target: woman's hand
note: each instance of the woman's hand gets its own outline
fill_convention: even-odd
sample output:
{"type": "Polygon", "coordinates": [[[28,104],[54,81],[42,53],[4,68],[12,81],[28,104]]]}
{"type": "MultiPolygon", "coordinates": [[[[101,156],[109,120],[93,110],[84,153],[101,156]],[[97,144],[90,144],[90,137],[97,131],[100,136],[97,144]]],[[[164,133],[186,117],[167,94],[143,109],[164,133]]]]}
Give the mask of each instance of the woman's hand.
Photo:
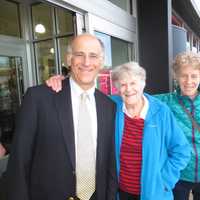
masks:
{"type": "Polygon", "coordinates": [[[56,75],[54,76],[53,76],[46,80],[46,84],[47,86],[52,88],[53,91],[58,92],[62,90],[62,80],[63,80],[66,78],[62,75],[56,75]]]}

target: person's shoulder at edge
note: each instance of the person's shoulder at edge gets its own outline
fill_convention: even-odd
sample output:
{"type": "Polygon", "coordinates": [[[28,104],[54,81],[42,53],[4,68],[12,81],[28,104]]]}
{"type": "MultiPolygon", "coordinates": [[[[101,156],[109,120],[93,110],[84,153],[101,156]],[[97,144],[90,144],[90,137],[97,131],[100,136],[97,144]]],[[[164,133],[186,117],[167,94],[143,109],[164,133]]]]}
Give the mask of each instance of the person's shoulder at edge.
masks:
{"type": "Polygon", "coordinates": [[[110,97],[109,95],[110,99],[117,103],[118,102],[122,102],[122,100],[121,96],[117,95],[110,95],[110,97]]]}
{"type": "Polygon", "coordinates": [[[154,94],[153,96],[161,100],[162,101],[167,101],[175,97],[173,96],[176,96],[176,92],[170,92],[166,93],[154,94]]]}
{"type": "MultiPolygon", "coordinates": [[[[55,95],[59,95],[59,93],[64,90],[62,90],[59,92],[57,92],[53,90],[44,83],[43,84],[39,84],[39,85],[32,86],[28,88],[26,93],[30,93],[34,95],[35,96],[40,96],[42,97],[44,95],[50,95],[54,94],[55,95]]],[[[67,84],[67,79],[66,79],[62,81],[62,86],[63,84],[62,88],[64,88],[64,85],[67,84]]]]}
{"type": "Polygon", "coordinates": [[[121,108],[123,104],[123,101],[121,96],[119,95],[110,95],[109,97],[117,106],[117,107],[121,108]]]}
{"type": "MultiPolygon", "coordinates": [[[[164,101],[159,98],[156,97],[158,96],[147,94],[148,93],[144,93],[145,97],[148,99],[150,106],[151,107],[155,107],[153,108],[157,107],[160,111],[163,110],[170,110],[169,106],[168,106],[166,101],[164,101]]],[[[170,95],[167,97],[170,97],[171,94],[169,93],[167,93],[165,94],[170,95]]]]}
{"type": "Polygon", "coordinates": [[[165,93],[161,94],[157,94],[153,96],[165,103],[171,108],[172,105],[177,104],[177,97],[179,96],[179,92],[174,91],[174,92],[165,93]]]}
{"type": "MultiPolygon", "coordinates": [[[[109,103],[114,104],[113,100],[110,98],[111,97],[107,95],[102,92],[98,89],[95,89],[96,96],[97,94],[100,98],[101,96],[101,100],[109,103]]],[[[103,102],[102,101],[102,103],[103,103],[103,102]]]]}

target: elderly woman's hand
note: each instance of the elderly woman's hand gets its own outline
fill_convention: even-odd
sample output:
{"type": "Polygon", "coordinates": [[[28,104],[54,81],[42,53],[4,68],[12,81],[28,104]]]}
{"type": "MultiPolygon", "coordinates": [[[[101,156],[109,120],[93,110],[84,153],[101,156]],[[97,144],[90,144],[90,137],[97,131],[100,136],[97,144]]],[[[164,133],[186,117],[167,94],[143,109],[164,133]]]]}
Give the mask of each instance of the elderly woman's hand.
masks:
{"type": "Polygon", "coordinates": [[[51,87],[53,91],[58,92],[62,90],[62,80],[66,79],[65,78],[63,75],[57,75],[50,77],[47,81],[46,79],[46,83],[48,87],[51,87]]]}
{"type": "Polygon", "coordinates": [[[2,144],[0,142],[0,158],[2,158],[6,153],[6,151],[2,144]]]}

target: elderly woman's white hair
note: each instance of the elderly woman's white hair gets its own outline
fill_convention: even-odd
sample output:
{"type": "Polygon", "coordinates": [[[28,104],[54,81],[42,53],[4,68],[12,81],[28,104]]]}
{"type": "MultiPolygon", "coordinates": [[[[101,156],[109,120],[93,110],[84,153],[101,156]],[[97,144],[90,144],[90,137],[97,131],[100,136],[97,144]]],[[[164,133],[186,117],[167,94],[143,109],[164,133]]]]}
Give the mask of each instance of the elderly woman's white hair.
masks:
{"type": "Polygon", "coordinates": [[[176,76],[177,76],[181,69],[185,67],[186,66],[192,68],[190,69],[195,69],[200,70],[200,53],[190,52],[192,51],[188,51],[186,52],[182,52],[177,55],[174,60],[173,65],[173,70],[176,76]]]}
{"type": "Polygon", "coordinates": [[[132,76],[135,77],[135,76],[140,78],[141,79],[141,83],[145,85],[146,79],[146,73],[145,69],[140,66],[137,62],[128,62],[115,67],[114,68],[112,71],[112,79],[113,83],[117,86],[116,87],[120,86],[118,84],[119,80],[123,79],[126,75],[132,76]]]}

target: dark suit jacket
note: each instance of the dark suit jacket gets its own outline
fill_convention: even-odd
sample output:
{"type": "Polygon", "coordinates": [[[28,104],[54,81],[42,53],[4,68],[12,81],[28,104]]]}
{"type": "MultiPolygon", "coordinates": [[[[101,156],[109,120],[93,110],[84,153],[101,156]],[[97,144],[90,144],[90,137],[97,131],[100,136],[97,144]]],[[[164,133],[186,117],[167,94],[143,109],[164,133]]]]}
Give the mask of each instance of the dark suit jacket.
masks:
{"type": "MultiPolygon", "coordinates": [[[[24,99],[17,119],[16,128],[12,149],[7,171],[8,195],[8,200],[67,200],[70,196],[75,196],[76,184],[75,161],[75,149],[74,132],[71,99],[69,79],[63,81],[63,90],[57,94],[46,86],[38,86],[28,89],[24,99]]],[[[113,102],[107,97],[96,89],[95,94],[96,103],[98,128],[97,139],[96,180],[96,194],[98,200],[112,200],[115,196],[117,180],[115,166],[114,143],[114,128],[115,106],[113,102]]]]}

